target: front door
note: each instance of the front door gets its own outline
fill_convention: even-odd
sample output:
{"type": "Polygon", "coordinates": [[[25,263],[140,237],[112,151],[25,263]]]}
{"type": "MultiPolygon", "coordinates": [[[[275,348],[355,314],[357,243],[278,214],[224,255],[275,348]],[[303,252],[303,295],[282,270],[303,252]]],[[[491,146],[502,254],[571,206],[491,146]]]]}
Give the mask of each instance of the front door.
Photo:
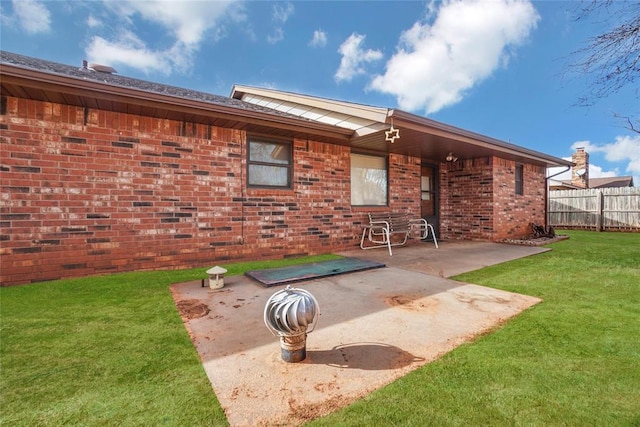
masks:
{"type": "Polygon", "coordinates": [[[436,166],[423,164],[421,167],[421,217],[434,227],[437,237],[439,237],[438,204],[438,195],[437,190],[438,186],[437,179],[438,175],[436,166]]]}

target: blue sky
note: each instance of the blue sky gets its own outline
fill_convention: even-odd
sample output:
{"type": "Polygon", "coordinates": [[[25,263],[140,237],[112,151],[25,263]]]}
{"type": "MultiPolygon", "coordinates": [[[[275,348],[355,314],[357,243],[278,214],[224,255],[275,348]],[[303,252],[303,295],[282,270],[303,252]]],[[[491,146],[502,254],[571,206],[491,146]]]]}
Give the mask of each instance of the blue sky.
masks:
{"type": "Polygon", "coordinates": [[[589,79],[568,72],[572,53],[607,28],[600,19],[574,20],[579,2],[506,0],[456,1],[303,1],[291,2],[153,1],[1,1],[1,49],[67,64],[81,64],[82,60],[112,66],[122,75],[229,96],[233,84],[259,86],[384,107],[397,108],[560,157],[569,158],[576,147],[585,147],[591,156],[590,177],[633,175],[635,184],[640,186],[640,134],[629,131],[614,114],[638,116],[638,89],[630,86],[588,108],[574,105],[589,90],[589,79]]]}

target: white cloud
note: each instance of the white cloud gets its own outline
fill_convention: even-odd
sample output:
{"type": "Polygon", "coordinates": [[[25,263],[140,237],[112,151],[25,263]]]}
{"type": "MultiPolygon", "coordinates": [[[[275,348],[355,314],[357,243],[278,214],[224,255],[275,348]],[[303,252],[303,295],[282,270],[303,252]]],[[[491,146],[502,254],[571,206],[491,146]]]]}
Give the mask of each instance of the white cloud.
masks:
{"type": "Polygon", "coordinates": [[[125,13],[130,21],[136,14],[145,20],[161,25],[171,33],[178,42],[186,46],[196,45],[201,42],[206,31],[215,26],[219,18],[223,16],[230,2],[189,2],[154,0],[152,1],[137,1],[115,2],[120,5],[119,10],[125,13]]]}
{"type": "MultiPolygon", "coordinates": [[[[216,41],[225,34],[223,22],[225,18],[238,22],[245,18],[241,7],[231,2],[188,2],[165,0],[150,0],[148,1],[130,1],[104,2],[105,6],[117,17],[121,27],[118,31],[119,35],[113,40],[97,35],[92,38],[85,50],[90,61],[116,66],[121,64],[148,72],[159,71],[169,74],[175,70],[187,72],[191,66],[194,56],[207,36],[216,41]],[[161,26],[171,40],[166,47],[149,47],[136,33],[136,23],[140,19],[161,26]]],[[[155,39],[153,43],[163,43],[155,39]]]]}
{"type": "Polygon", "coordinates": [[[273,29],[273,33],[267,36],[267,40],[270,44],[274,44],[284,39],[284,31],[282,27],[276,27],[273,29]]]}
{"type": "MultiPolygon", "coordinates": [[[[614,177],[624,175],[632,175],[635,186],[640,185],[640,135],[635,135],[631,136],[617,136],[613,142],[600,144],[595,144],[587,140],[577,141],[571,145],[571,150],[575,150],[583,147],[588,154],[603,153],[606,160],[613,163],[626,163],[625,170],[621,173],[619,168],[607,169],[598,165],[593,163],[593,156],[590,156],[589,173],[589,178],[614,177]]],[[[571,172],[567,171],[553,178],[555,180],[571,181],[571,172]]],[[[561,172],[564,168],[550,168],[548,172],[548,176],[561,172]]],[[[563,159],[571,161],[570,157],[563,159]]]]}
{"type": "Polygon", "coordinates": [[[87,19],[86,23],[88,27],[93,28],[101,27],[103,24],[101,21],[92,15],[89,15],[87,19]]]}
{"type": "Polygon", "coordinates": [[[427,7],[427,18],[433,22],[419,21],[402,34],[397,52],[387,63],[385,73],[374,77],[370,84],[370,89],[395,95],[401,108],[413,111],[424,109],[428,115],[460,101],[468,90],[489,76],[500,67],[506,65],[513,54],[513,49],[524,42],[541,18],[528,0],[502,0],[486,1],[478,0],[461,2],[446,0],[436,10],[431,2],[427,7]]]}
{"type": "MultiPolygon", "coordinates": [[[[604,168],[600,166],[590,163],[589,166],[589,177],[594,178],[613,177],[618,176],[618,169],[610,170],[604,170],[604,168]]],[[[565,167],[556,167],[554,168],[549,168],[547,176],[552,176],[559,172],[559,175],[554,176],[552,179],[556,181],[571,181],[571,170],[564,171],[565,167]]],[[[564,160],[572,161],[571,157],[563,157],[564,160]]]]}
{"type": "Polygon", "coordinates": [[[294,5],[288,2],[283,6],[279,4],[274,4],[273,9],[272,17],[273,21],[277,23],[284,24],[293,13],[294,11],[294,5]]]}
{"type": "Polygon", "coordinates": [[[578,141],[572,145],[572,150],[582,146],[588,153],[594,153],[599,152],[604,153],[605,158],[611,162],[622,162],[626,163],[626,172],[640,176],[640,135],[634,135],[632,136],[617,136],[614,142],[601,144],[594,144],[589,141],[578,141]]]}
{"type": "Polygon", "coordinates": [[[267,36],[267,41],[272,44],[274,44],[280,41],[284,38],[284,31],[282,27],[293,13],[294,12],[294,8],[293,4],[287,2],[283,7],[281,4],[275,4],[273,7],[272,20],[276,25],[271,35],[267,36]]]}
{"type": "Polygon", "coordinates": [[[156,72],[168,74],[171,69],[171,59],[169,51],[154,51],[148,48],[143,41],[138,38],[134,33],[126,31],[115,41],[109,41],[96,35],[91,41],[86,51],[90,62],[95,62],[100,64],[113,66],[121,64],[144,71],[145,73],[156,72]]]}
{"type": "Polygon", "coordinates": [[[326,46],[327,42],[327,37],[326,32],[320,29],[314,31],[312,40],[309,43],[310,46],[315,47],[322,47],[326,46]]]}
{"type": "Polygon", "coordinates": [[[15,17],[18,21],[19,25],[29,34],[46,33],[50,31],[51,17],[49,11],[43,3],[36,0],[13,0],[13,6],[15,17]]]}
{"type": "Polygon", "coordinates": [[[365,39],[364,35],[353,33],[342,43],[338,51],[342,56],[340,65],[334,76],[336,81],[348,81],[358,75],[366,73],[363,64],[376,61],[382,58],[382,52],[373,49],[363,50],[362,45],[365,39]]]}
{"type": "Polygon", "coordinates": [[[589,167],[589,176],[590,178],[613,177],[618,176],[618,171],[617,169],[605,171],[602,167],[596,165],[590,164],[589,167]]]}

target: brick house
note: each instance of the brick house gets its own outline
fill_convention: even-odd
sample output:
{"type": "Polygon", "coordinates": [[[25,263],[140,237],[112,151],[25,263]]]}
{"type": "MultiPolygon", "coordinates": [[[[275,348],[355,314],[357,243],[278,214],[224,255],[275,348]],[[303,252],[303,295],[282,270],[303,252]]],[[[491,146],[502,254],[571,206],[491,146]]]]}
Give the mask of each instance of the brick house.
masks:
{"type": "Polygon", "coordinates": [[[564,160],[401,111],[237,85],[229,98],[115,75],[99,65],[68,66],[2,51],[0,123],[1,141],[0,282],[4,285],[43,281],[57,278],[125,271],[210,266],[231,261],[290,257],[356,248],[367,212],[374,210],[405,211],[433,222],[441,239],[470,239],[494,241],[526,235],[529,222],[544,223],[546,208],[546,167],[571,165],[564,160]]]}

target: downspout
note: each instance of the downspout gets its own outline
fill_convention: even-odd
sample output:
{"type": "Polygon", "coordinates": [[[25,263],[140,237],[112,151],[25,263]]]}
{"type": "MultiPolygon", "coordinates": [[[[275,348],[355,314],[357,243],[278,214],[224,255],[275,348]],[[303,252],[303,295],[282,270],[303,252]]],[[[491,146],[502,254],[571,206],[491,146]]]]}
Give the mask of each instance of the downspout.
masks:
{"type": "Polygon", "coordinates": [[[248,144],[248,140],[246,132],[243,132],[243,138],[240,144],[240,171],[241,193],[241,240],[240,244],[243,245],[245,244],[245,208],[247,193],[245,188],[246,184],[244,176],[245,174],[245,168],[249,167],[247,166],[245,158],[244,151],[245,144],[248,144]]]}
{"type": "Polygon", "coordinates": [[[570,170],[575,164],[570,165],[572,166],[567,166],[566,169],[545,178],[545,185],[546,189],[545,194],[545,225],[544,223],[545,231],[548,226],[549,220],[549,190],[550,192],[549,184],[549,180],[554,177],[566,172],[570,170]]]}

